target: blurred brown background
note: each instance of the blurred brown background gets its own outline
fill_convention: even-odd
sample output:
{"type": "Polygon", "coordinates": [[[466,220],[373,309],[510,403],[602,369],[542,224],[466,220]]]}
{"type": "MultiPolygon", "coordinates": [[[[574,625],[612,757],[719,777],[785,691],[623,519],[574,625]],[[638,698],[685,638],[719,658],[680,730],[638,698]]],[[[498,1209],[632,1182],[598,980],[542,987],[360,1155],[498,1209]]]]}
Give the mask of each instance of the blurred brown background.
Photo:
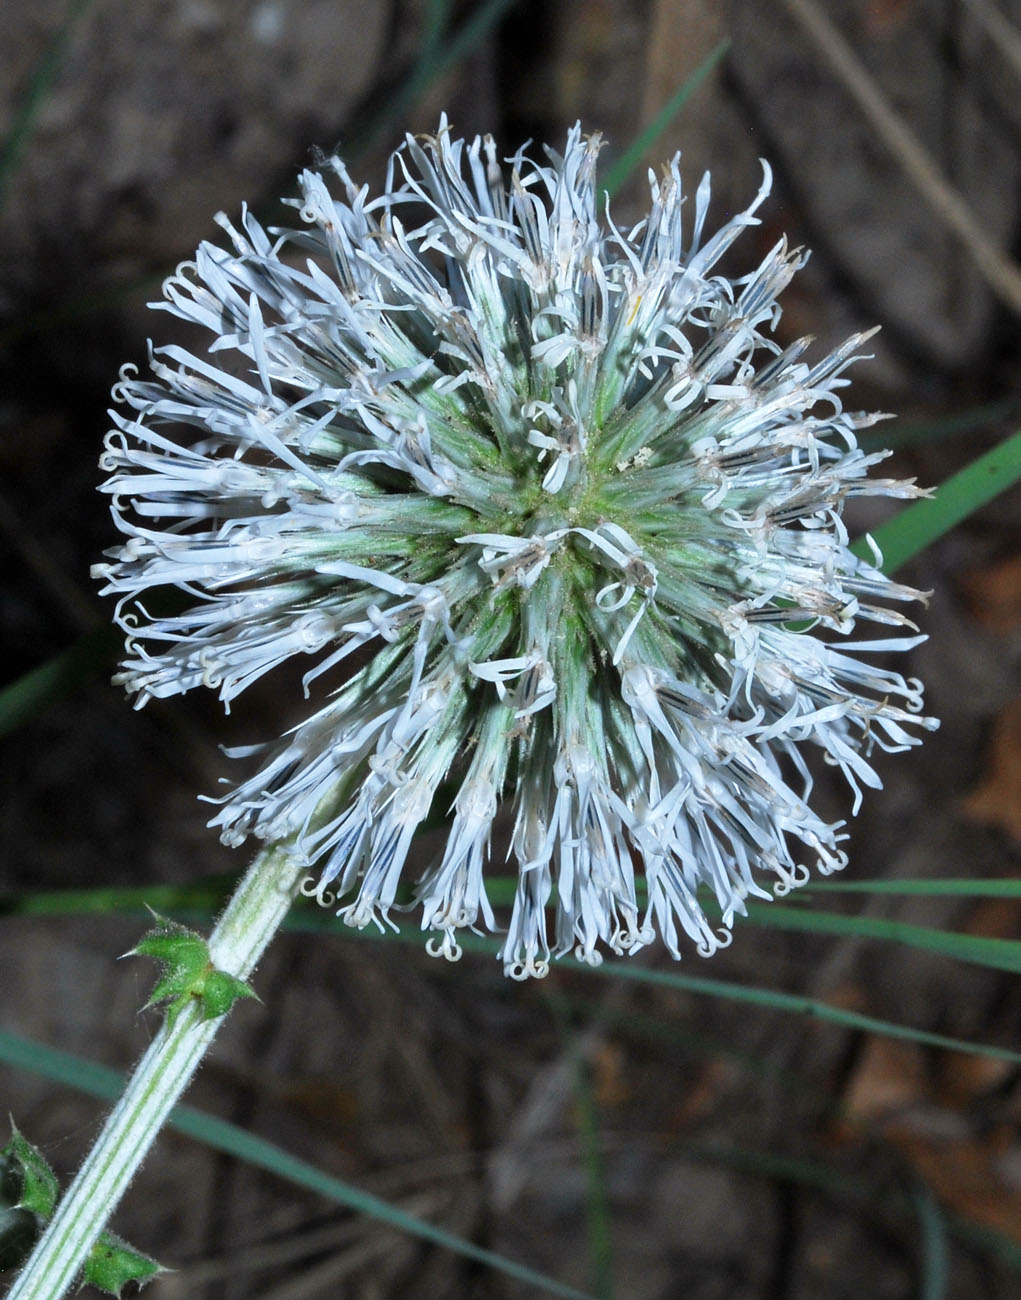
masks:
{"type": "MultiPolygon", "coordinates": [[[[444,108],[458,133],[493,132],[507,154],[528,137],[557,146],[575,119],[604,133],[609,167],[715,45],[729,36],[730,51],[646,159],[651,166],[680,147],[689,190],[711,166],[717,223],[752,197],[766,156],[777,180],[762,223],[735,246],[731,269],[752,267],[783,231],[814,255],[784,299],[783,338],[811,333],[827,348],[855,329],[882,323],[874,362],[856,367],[853,405],[897,412],[907,437],[894,469],[935,484],[1018,426],[1017,286],[1008,259],[1019,251],[1021,5],[1014,0],[512,0],[502,5],[389,0],[9,0],[0,9],[0,138],[9,140],[0,211],[0,496],[2,679],[12,681],[108,622],[87,570],[114,535],[95,483],[108,391],[120,364],[173,337],[174,321],[145,309],[164,275],[245,200],[271,223],[314,147],[340,150],[374,187],[403,131],[431,129],[444,108]],[[905,128],[930,158],[936,187],[923,194],[911,160],[890,150],[905,128]],[[421,61],[459,39],[471,48],[422,89],[421,61]],[[40,104],[24,137],[14,134],[33,94],[40,104]]],[[[414,947],[282,934],[256,978],[263,1003],[239,1008],[189,1097],[399,1205],[578,1287],[627,1300],[835,1300],[845,1297],[1006,1300],[1017,1293],[1021,1240],[1021,1083],[1010,1065],[837,1030],[803,1018],[566,971],[533,988],[505,983],[491,957],[440,965],[414,947]],[[584,1134],[593,1115],[601,1174],[593,1194],[584,1134]],[[591,1241],[606,1201],[610,1265],[591,1241]]],[[[114,650],[96,638],[66,667],[70,689],[3,739],[0,811],[6,892],[190,880],[239,867],[207,828],[197,797],[231,771],[218,746],[274,735],[288,712],[272,679],[225,722],[214,699],[174,701],[134,714],[108,680],[114,650]]],[[[905,577],[934,593],[913,665],[943,726],[922,750],[882,763],[886,790],[867,799],[850,844],[853,877],[1000,877],[1016,872],[1021,829],[1021,541],[1016,490],[983,510],[911,565],[905,577]]],[[[179,1271],[152,1285],[154,1300],[458,1297],[513,1300],[538,1293],[166,1134],[115,1219],[117,1230],[179,1271]]],[[[945,1034],[1017,1046],[1019,1022],[1016,980],[897,946],[799,936],[747,925],[710,967],[689,956],[684,971],[796,992],[945,1034]]],[[[114,963],[139,935],[138,919],[33,920],[0,917],[0,996],[3,1026],[124,1069],[147,1042],[156,1021],[136,1015],[152,981],[143,962],[114,963]]],[[[97,1128],[99,1104],[2,1067],[0,1101],[66,1177],[97,1128]]],[[[1018,936],[1014,903],[864,896],[866,913],[985,935],[1018,936]]],[[[614,200],[618,221],[637,220],[645,204],[640,173],[614,200]]],[[[821,797],[835,817],[849,802],[824,776],[821,797]]]]}

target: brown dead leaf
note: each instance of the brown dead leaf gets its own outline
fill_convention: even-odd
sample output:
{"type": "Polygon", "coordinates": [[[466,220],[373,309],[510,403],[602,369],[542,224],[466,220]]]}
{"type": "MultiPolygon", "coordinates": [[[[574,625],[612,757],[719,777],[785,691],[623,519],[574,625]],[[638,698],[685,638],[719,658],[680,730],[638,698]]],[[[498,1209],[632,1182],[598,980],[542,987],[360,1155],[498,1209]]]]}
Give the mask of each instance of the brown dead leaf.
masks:
{"type": "Polygon", "coordinates": [[[1006,707],[996,720],[982,778],[960,804],[960,812],[969,820],[1001,829],[1016,842],[1021,843],[1021,697],[1006,707]]]}
{"type": "Polygon", "coordinates": [[[1015,556],[984,568],[971,571],[960,576],[959,584],[963,597],[974,616],[987,630],[997,635],[1006,635],[1021,626],[1021,556],[1015,556]]]}
{"type": "Polygon", "coordinates": [[[923,1136],[904,1131],[886,1135],[910,1160],[943,1205],[968,1220],[1006,1235],[1015,1242],[1021,1239],[1021,1191],[1014,1188],[1001,1176],[1000,1167],[1009,1134],[997,1133],[986,1139],[930,1140],[923,1136]]]}
{"type": "Polygon", "coordinates": [[[916,21],[918,17],[916,0],[873,0],[867,5],[861,20],[862,34],[868,39],[881,39],[894,37],[908,22],[916,21]]]}
{"type": "MultiPolygon", "coordinates": [[[[649,22],[646,61],[641,87],[641,120],[643,124],[652,122],[677,89],[727,33],[726,9],[715,0],[653,0],[649,22]]],[[[694,180],[713,162],[705,147],[712,138],[713,115],[719,112],[719,78],[717,74],[685,107],[684,113],[668,126],[644,160],[646,165],[658,168],[663,159],[682,149],[685,170],[694,180]]]]}
{"type": "Polygon", "coordinates": [[[966,1108],[982,1100],[1003,1086],[1016,1068],[1011,1061],[998,1058],[966,1054],[962,1052],[947,1052],[940,1059],[938,1099],[941,1104],[957,1109],[966,1108]]]}
{"type": "Polygon", "coordinates": [[[961,929],[966,934],[999,939],[1014,939],[1021,938],[1021,910],[1017,899],[995,898],[977,899],[970,909],[961,929]]]}
{"type": "Polygon", "coordinates": [[[627,1057],[621,1045],[615,1042],[605,1041],[597,1047],[591,1062],[595,1098],[599,1107],[604,1110],[618,1108],[625,1104],[633,1094],[627,1073],[627,1057]]]}
{"type": "Polygon", "coordinates": [[[863,984],[849,979],[836,985],[826,993],[826,1000],[829,1005],[840,1009],[867,1013],[872,1009],[867,991],[863,984]]]}
{"type": "Polygon", "coordinates": [[[1016,1241],[1021,1239],[1021,1190],[1007,1174],[1019,1149],[1018,1125],[1003,1122],[990,1129],[980,1129],[962,1107],[993,1082],[988,1075],[957,1078],[959,1097],[949,1097],[947,1087],[939,1089],[939,1103],[927,1075],[924,1052],[914,1045],[874,1037],[868,1041],[843,1097],[842,1125],[831,1135],[844,1143],[878,1135],[907,1159],[943,1205],[973,1222],[998,1231],[1016,1241]]]}
{"type": "Polygon", "coordinates": [[[732,1085],[735,1074],[735,1065],[720,1058],[714,1058],[705,1063],[673,1112],[671,1128],[677,1132],[684,1132],[692,1128],[712,1114],[721,1096],[727,1092],[732,1085]]]}
{"type": "Polygon", "coordinates": [[[914,1045],[879,1037],[869,1038],[843,1096],[842,1114],[847,1122],[857,1125],[866,1125],[880,1121],[895,1113],[924,1100],[925,1080],[923,1059],[920,1049],[914,1045]]]}

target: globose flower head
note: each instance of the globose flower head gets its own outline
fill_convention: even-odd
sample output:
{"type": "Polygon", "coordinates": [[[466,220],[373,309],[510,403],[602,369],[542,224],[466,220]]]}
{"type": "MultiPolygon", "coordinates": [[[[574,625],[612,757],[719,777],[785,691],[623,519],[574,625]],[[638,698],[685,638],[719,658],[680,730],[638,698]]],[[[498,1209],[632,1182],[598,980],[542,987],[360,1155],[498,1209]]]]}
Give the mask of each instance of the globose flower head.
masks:
{"type": "Polygon", "coordinates": [[[382,922],[413,891],[432,950],[456,957],[461,927],[498,929],[485,885],[500,810],[518,882],[500,953],[509,975],[543,975],[553,954],[630,953],[658,937],[676,958],[687,942],[706,956],[725,942],[749,895],[764,899],[845,864],[842,823],[826,823],[809,806],[813,753],[845,773],[856,812],[863,788],[880,784],[868,755],[918,744],[922,688],[875,660],[921,640],[899,607],[920,595],[851,552],[841,513],[851,496],[916,496],[913,485],[868,475],[881,456],[860,450],[855,432],[879,417],[846,411],[839,395],[867,334],[809,361],[806,342],[777,343],[778,296],[805,259],[782,240],[743,276],[728,280],[714,269],[769,193],[769,167],[751,205],[710,234],[708,176],[684,208],[678,159],[651,180],[649,215],[631,230],[615,226],[596,183],[599,140],[572,128],[562,155],[500,157],[492,139],[457,140],[442,118],[436,137],[406,138],[377,197],[353,183],[339,158],[301,176],[300,225],[268,233],[247,210],[237,228],[221,215],[231,248],[204,243],[167,283],[159,308],[209,331],[205,354],[170,345],[152,350],[148,379],[125,367],[102,462],[123,542],[97,570],[117,604],[128,647],[119,679],[140,703],[206,686],[228,706],[251,684],[292,658],[305,665],[306,717],[262,751],[258,769],[223,799],[213,820],[226,841],[288,842],[311,866],[307,890],[355,926],[382,922]],[[415,830],[446,816],[446,842],[433,861],[419,860],[415,830]],[[178,587],[177,612],[147,614],[148,592],[178,587]]]}

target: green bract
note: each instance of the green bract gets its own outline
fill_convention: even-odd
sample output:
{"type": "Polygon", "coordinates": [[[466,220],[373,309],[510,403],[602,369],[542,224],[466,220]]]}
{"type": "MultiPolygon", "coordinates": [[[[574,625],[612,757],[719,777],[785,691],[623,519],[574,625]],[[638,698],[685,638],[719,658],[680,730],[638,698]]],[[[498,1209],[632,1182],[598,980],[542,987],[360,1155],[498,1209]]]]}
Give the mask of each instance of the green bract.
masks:
{"type": "Polygon", "coordinates": [[[148,999],[147,1008],[165,1004],[168,1026],[172,1028],[179,1014],[193,1002],[200,1008],[200,1017],[205,1020],[214,1019],[226,1014],[238,998],[255,998],[256,994],[247,983],[214,966],[207,944],[201,936],[183,926],[154,914],[158,926],[148,932],[129,955],[151,956],[160,963],[162,972],[148,999]]]}
{"type": "MultiPolygon", "coordinates": [[[[41,1152],[24,1138],[12,1124],[12,1137],[0,1153],[0,1181],[17,1183],[19,1190],[12,1199],[10,1214],[22,1212],[30,1217],[27,1222],[8,1224],[0,1250],[0,1267],[7,1268],[22,1263],[32,1244],[32,1240],[51,1218],[57,1205],[60,1189],[56,1176],[41,1152]],[[34,1219],[35,1231],[28,1231],[28,1226],[34,1219]]],[[[103,1231],[87,1256],[80,1278],[82,1285],[93,1285],[111,1295],[120,1296],[125,1283],[133,1282],[141,1286],[165,1270],[153,1259],[138,1251],[111,1232],[103,1231]]],[[[2,1199],[7,1199],[5,1185],[2,1199]]]]}

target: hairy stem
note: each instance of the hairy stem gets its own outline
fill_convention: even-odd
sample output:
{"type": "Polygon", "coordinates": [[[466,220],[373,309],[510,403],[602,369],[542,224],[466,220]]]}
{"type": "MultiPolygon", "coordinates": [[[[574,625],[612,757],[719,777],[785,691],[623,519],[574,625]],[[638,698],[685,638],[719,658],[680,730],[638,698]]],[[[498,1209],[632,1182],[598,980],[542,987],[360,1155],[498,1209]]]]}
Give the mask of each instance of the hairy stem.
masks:
{"type": "MultiPolygon", "coordinates": [[[[202,1019],[202,1009],[196,1000],[178,1015],[171,1028],[166,1021],[140,1061],[125,1090],[11,1290],[7,1300],[59,1300],[76,1281],[91,1250],[225,1018],[202,1019]]],[[[248,976],[287,913],[304,870],[284,848],[269,847],[258,854],[223,913],[208,943],[214,966],[243,980],[248,976]]]]}

